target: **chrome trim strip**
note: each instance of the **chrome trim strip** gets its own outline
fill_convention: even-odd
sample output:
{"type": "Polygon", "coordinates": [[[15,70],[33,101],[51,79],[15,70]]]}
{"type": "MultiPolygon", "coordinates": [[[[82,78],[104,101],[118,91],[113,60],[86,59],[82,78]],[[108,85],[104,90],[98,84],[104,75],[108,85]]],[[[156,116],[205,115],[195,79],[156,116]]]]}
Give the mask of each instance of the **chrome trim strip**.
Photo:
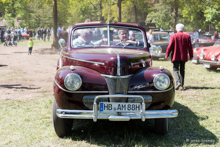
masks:
{"type": "Polygon", "coordinates": [[[108,91],[73,91],[67,90],[63,88],[57,83],[55,79],[54,78],[54,83],[62,90],[69,93],[108,93],[108,91]]]}
{"type": "Polygon", "coordinates": [[[100,74],[104,77],[113,78],[128,78],[132,76],[132,75],[118,76],[114,76],[110,75],[100,74]]]}
{"type": "Polygon", "coordinates": [[[172,89],[173,89],[174,86],[173,86],[168,89],[161,91],[163,90],[159,91],[128,91],[128,94],[139,93],[160,93],[170,91],[172,89]]]}
{"type": "Polygon", "coordinates": [[[212,64],[216,65],[220,65],[220,62],[214,61],[201,60],[200,58],[199,62],[202,63],[212,64]]]}
{"type": "Polygon", "coordinates": [[[115,50],[111,48],[111,49],[117,56],[117,62],[118,60],[117,67],[117,76],[120,76],[120,56],[115,50]]]}
{"type": "Polygon", "coordinates": [[[62,56],[66,58],[78,61],[85,62],[89,63],[96,64],[104,65],[104,63],[91,61],[84,60],[73,58],[66,56],[61,53],[60,52],[61,56],[62,56]]]}

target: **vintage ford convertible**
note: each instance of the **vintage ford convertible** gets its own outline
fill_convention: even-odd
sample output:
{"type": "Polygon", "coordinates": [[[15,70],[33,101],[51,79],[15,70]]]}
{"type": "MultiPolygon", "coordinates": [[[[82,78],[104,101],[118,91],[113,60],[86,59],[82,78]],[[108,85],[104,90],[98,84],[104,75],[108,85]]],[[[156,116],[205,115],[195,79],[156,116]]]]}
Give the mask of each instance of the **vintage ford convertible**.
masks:
{"type": "Polygon", "coordinates": [[[111,23],[109,24],[97,22],[90,23],[82,23],[69,27],[69,33],[68,42],[61,41],[62,48],[58,62],[54,82],[54,86],[53,115],[53,123],[56,134],[60,137],[70,135],[74,119],[90,119],[95,122],[100,120],[119,121],[128,121],[132,119],[138,119],[144,121],[147,119],[155,119],[155,132],[158,134],[166,134],[168,130],[168,118],[173,118],[178,116],[178,110],[169,110],[172,106],[174,102],[175,92],[174,80],[170,72],[166,69],[162,67],[152,67],[152,60],[148,48],[145,29],[135,24],[121,23],[111,23]]]}

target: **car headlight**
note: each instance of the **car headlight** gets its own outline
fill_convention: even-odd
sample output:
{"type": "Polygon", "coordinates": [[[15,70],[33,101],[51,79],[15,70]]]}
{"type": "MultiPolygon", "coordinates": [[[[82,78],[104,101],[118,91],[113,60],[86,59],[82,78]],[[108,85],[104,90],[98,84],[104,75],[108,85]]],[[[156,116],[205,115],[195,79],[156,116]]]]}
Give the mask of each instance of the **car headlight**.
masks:
{"type": "Polygon", "coordinates": [[[154,77],[153,83],[154,81],[154,85],[157,89],[161,90],[164,90],[169,87],[170,83],[170,79],[169,76],[168,76],[165,74],[161,73],[157,75],[154,77]]]}
{"type": "Polygon", "coordinates": [[[200,54],[199,58],[200,56],[200,60],[201,58],[203,61],[204,55],[202,54],[200,54]]]}
{"type": "Polygon", "coordinates": [[[77,90],[81,87],[82,83],[82,79],[81,78],[78,74],[74,73],[71,73],[67,75],[64,80],[64,84],[67,89],[73,91],[77,90]]]}
{"type": "Polygon", "coordinates": [[[205,52],[204,51],[203,47],[201,50],[201,53],[205,52]]]}
{"type": "Polygon", "coordinates": [[[212,55],[211,58],[212,61],[215,61],[215,55],[212,55]]]}

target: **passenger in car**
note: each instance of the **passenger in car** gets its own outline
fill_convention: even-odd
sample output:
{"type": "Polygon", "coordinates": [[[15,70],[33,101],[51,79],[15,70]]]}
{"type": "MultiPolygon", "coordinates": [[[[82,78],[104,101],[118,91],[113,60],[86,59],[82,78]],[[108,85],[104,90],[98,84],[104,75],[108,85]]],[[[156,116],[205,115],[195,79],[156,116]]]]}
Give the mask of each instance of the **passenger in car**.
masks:
{"type": "Polygon", "coordinates": [[[113,43],[113,46],[134,46],[134,44],[132,43],[127,42],[129,38],[129,33],[127,29],[122,29],[118,31],[118,36],[119,34],[120,41],[113,43]]]}
{"type": "Polygon", "coordinates": [[[81,31],[80,32],[80,36],[76,39],[73,40],[73,45],[74,47],[83,46],[91,46],[95,45],[91,42],[92,38],[92,31],[89,29],[85,29],[81,31]]]}

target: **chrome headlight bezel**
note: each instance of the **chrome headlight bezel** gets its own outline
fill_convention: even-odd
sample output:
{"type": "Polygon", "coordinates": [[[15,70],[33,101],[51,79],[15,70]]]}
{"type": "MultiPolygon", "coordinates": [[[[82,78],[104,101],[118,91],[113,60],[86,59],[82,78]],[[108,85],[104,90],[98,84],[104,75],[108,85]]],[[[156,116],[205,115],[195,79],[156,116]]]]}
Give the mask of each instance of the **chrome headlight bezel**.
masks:
{"type": "Polygon", "coordinates": [[[199,57],[202,61],[204,59],[204,55],[202,54],[201,53],[199,57]]]}
{"type": "Polygon", "coordinates": [[[78,74],[74,73],[71,73],[67,75],[64,80],[64,84],[67,89],[71,91],[75,91],[79,89],[80,88],[82,84],[82,80],[80,76],[78,74]],[[76,82],[78,83],[75,83],[76,82]]]}
{"type": "Polygon", "coordinates": [[[215,61],[216,57],[215,59],[215,55],[212,55],[211,58],[212,61],[215,61]]]}
{"type": "Polygon", "coordinates": [[[153,80],[154,86],[156,88],[159,90],[163,90],[167,89],[170,85],[170,80],[169,76],[163,73],[160,73],[156,75],[153,80]],[[161,85],[161,84],[166,84],[162,86],[161,85]],[[162,77],[163,79],[161,79],[162,77]],[[162,82],[160,81],[162,80],[162,82]]]}

